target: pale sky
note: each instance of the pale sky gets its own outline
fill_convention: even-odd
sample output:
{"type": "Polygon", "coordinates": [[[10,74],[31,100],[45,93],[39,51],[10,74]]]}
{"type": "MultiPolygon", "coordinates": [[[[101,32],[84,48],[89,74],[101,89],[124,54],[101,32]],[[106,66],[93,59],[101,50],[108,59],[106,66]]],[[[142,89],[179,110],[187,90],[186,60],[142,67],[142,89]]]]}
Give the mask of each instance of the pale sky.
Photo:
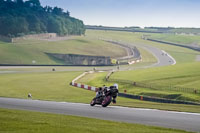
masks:
{"type": "Polygon", "coordinates": [[[200,0],[40,0],[43,6],[49,5],[50,6],[57,6],[70,11],[72,17],[74,17],[83,20],[84,24],[91,25],[116,26],[118,27],[131,26],[139,26],[141,27],[150,26],[169,27],[167,26],[176,27],[200,27],[200,0]]]}

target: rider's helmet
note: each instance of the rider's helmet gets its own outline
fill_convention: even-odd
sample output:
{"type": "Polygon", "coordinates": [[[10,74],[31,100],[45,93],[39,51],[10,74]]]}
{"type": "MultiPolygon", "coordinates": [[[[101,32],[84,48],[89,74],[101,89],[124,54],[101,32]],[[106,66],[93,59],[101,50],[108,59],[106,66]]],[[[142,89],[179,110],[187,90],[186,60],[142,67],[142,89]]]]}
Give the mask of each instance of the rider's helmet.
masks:
{"type": "Polygon", "coordinates": [[[102,87],[99,87],[99,91],[102,91],[102,87]]]}
{"type": "Polygon", "coordinates": [[[118,89],[118,84],[116,83],[112,86],[115,86],[116,89],[118,89]]]}

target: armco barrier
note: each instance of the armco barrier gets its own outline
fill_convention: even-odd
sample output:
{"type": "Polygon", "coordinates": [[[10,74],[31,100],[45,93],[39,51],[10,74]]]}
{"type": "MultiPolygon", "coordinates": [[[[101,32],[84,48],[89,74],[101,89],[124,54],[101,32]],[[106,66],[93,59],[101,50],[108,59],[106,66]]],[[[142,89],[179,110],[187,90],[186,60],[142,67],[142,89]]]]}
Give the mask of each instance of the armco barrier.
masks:
{"type": "Polygon", "coordinates": [[[119,93],[118,96],[127,98],[136,99],[147,101],[155,102],[164,103],[180,104],[185,104],[196,105],[200,105],[200,103],[190,102],[177,100],[173,100],[167,99],[157,98],[144,96],[134,95],[122,93],[119,93]]]}

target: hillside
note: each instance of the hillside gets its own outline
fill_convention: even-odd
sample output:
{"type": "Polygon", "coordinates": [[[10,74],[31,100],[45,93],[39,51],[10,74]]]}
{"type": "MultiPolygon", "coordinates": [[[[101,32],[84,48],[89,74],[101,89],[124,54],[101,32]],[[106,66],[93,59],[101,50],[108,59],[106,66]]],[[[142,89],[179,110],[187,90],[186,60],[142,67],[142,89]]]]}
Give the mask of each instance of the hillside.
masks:
{"type": "Polygon", "coordinates": [[[71,54],[89,55],[98,56],[104,56],[117,57],[126,56],[126,50],[118,46],[113,45],[106,42],[82,36],[75,36],[73,37],[69,37],[69,39],[65,40],[52,41],[46,40],[37,40],[31,39],[25,40],[21,40],[15,43],[10,43],[0,42],[0,64],[40,64],[45,65],[43,64],[50,65],[66,65],[65,62],[58,60],[47,55],[46,53],[50,53],[71,54]]]}
{"type": "MultiPolygon", "coordinates": [[[[72,36],[65,39],[64,37],[60,38],[46,39],[36,39],[20,40],[14,43],[10,43],[0,42],[0,60],[1,64],[33,64],[61,65],[65,64],[64,62],[50,57],[44,53],[75,54],[87,55],[100,56],[109,56],[112,58],[122,57],[128,55],[125,49],[107,42],[98,39],[111,39],[117,41],[121,41],[126,43],[136,44],[140,47],[140,44],[146,44],[154,46],[164,50],[169,53],[176,59],[177,63],[194,62],[199,54],[198,52],[184,48],[174,46],[159,44],[161,43],[155,43],[145,40],[141,38],[143,34],[139,33],[121,32],[115,31],[89,30],[88,30],[87,29],[85,36],[72,36]]],[[[145,49],[138,47],[143,59],[143,62],[135,65],[150,64],[157,62],[155,58],[152,54],[147,52],[145,49]]]]}
{"type": "Polygon", "coordinates": [[[149,38],[163,41],[168,42],[176,43],[178,44],[185,45],[196,46],[200,46],[200,39],[199,35],[193,35],[179,34],[175,35],[177,34],[147,34],[148,37],[146,38],[149,38]]]}
{"type": "Polygon", "coordinates": [[[11,37],[22,36],[26,34],[47,33],[56,33],[60,35],[80,35],[85,33],[85,30],[84,26],[83,21],[77,19],[70,16],[70,12],[68,11],[65,12],[62,8],[56,7],[49,7],[51,6],[42,7],[39,0],[16,0],[12,1],[10,0],[4,1],[6,0],[0,0],[0,35],[7,36],[11,37]]]}

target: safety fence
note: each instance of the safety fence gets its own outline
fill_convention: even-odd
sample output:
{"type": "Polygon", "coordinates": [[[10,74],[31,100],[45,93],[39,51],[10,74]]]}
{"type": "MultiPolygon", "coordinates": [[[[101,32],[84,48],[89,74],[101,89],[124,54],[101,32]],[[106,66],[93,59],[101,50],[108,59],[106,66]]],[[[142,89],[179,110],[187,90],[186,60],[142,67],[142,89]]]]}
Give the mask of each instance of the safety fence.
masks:
{"type": "MultiPolygon", "coordinates": [[[[171,91],[182,92],[187,93],[200,94],[200,90],[195,88],[187,88],[174,86],[170,85],[168,86],[153,84],[140,82],[136,82],[129,80],[116,79],[112,78],[106,78],[107,81],[110,82],[114,82],[123,84],[130,85],[138,87],[146,88],[154,90],[158,90],[171,91]]],[[[108,76],[110,77],[110,75],[108,76]]]]}

